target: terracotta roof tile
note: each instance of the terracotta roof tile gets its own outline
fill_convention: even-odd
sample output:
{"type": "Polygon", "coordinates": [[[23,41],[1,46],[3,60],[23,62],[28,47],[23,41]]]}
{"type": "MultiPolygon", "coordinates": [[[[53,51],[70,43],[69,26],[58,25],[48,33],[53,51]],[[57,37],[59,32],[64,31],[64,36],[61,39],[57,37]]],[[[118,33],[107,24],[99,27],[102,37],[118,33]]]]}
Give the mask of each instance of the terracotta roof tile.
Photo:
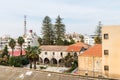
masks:
{"type": "Polygon", "coordinates": [[[78,42],[72,45],[73,46],[81,46],[85,48],[88,48],[90,46],[86,44],[81,42],[78,42]]]}
{"type": "Polygon", "coordinates": [[[79,52],[81,50],[82,46],[69,46],[67,50],[69,52],[79,52]]]}
{"type": "Polygon", "coordinates": [[[43,45],[39,48],[43,51],[66,51],[68,47],[69,46],[62,46],[50,45],[43,45]]]}
{"type": "Polygon", "coordinates": [[[101,44],[97,44],[91,47],[87,50],[78,56],[95,56],[102,57],[102,45],[101,44]]]}
{"type": "Polygon", "coordinates": [[[73,44],[68,47],[67,51],[70,52],[78,52],[83,48],[88,48],[89,46],[88,45],[81,42],[79,42],[74,44],[73,44]]]}

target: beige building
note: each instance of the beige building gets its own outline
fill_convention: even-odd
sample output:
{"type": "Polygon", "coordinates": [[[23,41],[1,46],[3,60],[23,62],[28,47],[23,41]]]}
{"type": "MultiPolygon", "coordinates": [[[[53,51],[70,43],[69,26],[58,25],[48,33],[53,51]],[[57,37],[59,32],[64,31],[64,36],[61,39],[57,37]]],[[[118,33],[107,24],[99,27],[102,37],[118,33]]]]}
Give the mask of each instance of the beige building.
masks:
{"type": "Polygon", "coordinates": [[[78,56],[78,64],[79,74],[81,75],[96,76],[97,77],[102,75],[102,45],[101,44],[97,44],[91,47],[87,50],[78,56]]]}
{"type": "Polygon", "coordinates": [[[60,65],[58,66],[62,65],[64,60],[63,59],[66,55],[67,57],[68,52],[67,51],[68,46],[64,46],[50,45],[42,45],[41,47],[40,45],[41,53],[39,56],[40,58],[40,62],[44,64],[49,64],[60,65]]]}
{"type": "Polygon", "coordinates": [[[64,46],[50,45],[44,45],[40,46],[41,52],[40,56],[39,54],[40,59],[40,63],[46,64],[49,65],[47,64],[52,64],[60,66],[63,66],[64,62],[64,59],[68,54],[77,56],[78,55],[87,49],[89,46],[81,42],[79,42],[68,46],[64,46]]]}
{"type": "Polygon", "coordinates": [[[102,29],[102,64],[103,62],[102,67],[103,74],[105,77],[120,78],[120,25],[115,25],[117,26],[103,26],[102,29]]]}

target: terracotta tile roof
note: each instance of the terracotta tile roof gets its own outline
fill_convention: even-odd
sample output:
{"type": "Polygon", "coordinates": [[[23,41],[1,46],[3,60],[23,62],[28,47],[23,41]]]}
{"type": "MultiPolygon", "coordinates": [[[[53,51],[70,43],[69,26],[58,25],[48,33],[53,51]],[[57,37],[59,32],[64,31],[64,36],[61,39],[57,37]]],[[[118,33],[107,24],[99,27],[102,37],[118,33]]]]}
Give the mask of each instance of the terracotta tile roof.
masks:
{"type": "Polygon", "coordinates": [[[66,53],[68,46],[63,46],[51,45],[43,45],[39,48],[43,51],[65,51],[66,53]]]}
{"type": "Polygon", "coordinates": [[[68,47],[67,51],[70,52],[78,52],[83,48],[88,48],[89,46],[88,45],[81,42],[79,42],[74,44],[73,44],[68,47]]]}
{"type": "Polygon", "coordinates": [[[78,42],[72,45],[73,46],[81,46],[85,48],[89,48],[89,45],[86,44],[81,42],[78,42]]]}
{"type": "Polygon", "coordinates": [[[82,46],[69,46],[67,50],[69,52],[80,52],[80,51],[82,48],[82,46]]]}
{"type": "MultiPolygon", "coordinates": [[[[20,50],[14,50],[13,56],[20,56],[20,52],[21,52],[20,50]]],[[[26,53],[25,50],[22,50],[22,54],[23,55],[27,54],[26,53]]],[[[12,51],[9,51],[9,54],[12,55],[12,51]]]]}
{"type": "Polygon", "coordinates": [[[97,44],[91,47],[87,50],[78,56],[95,56],[102,57],[102,45],[101,44],[97,44]]]}

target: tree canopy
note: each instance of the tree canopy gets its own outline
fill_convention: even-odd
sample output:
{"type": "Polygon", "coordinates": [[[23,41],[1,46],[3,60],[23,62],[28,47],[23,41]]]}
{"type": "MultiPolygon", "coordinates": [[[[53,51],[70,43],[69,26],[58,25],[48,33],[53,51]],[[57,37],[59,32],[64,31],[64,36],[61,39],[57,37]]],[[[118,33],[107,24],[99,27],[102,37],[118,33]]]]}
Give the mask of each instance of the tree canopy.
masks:
{"type": "Polygon", "coordinates": [[[16,47],[16,41],[15,40],[11,38],[9,42],[9,46],[11,47],[12,51],[12,55],[13,57],[14,49],[15,45],[16,47]]]}
{"type": "Polygon", "coordinates": [[[53,26],[51,22],[51,18],[49,16],[45,16],[45,17],[42,24],[42,30],[43,40],[43,44],[48,45],[49,45],[53,44],[54,40],[53,37],[54,39],[54,33],[53,26]]]}
{"type": "Polygon", "coordinates": [[[99,21],[99,23],[95,32],[96,36],[94,39],[96,45],[97,44],[101,44],[102,42],[101,32],[102,26],[101,21],[99,21]]]}
{"type": "Polygon", "coordinates": [[[59,15],[56,19],[55,26],[54,24],[55,28],[55,34],[56,40],[55,40],[57,45],[62,45],[63,44],[63,40],[65,35],[65,26],[62,22],[62,19],[59,15]]]}

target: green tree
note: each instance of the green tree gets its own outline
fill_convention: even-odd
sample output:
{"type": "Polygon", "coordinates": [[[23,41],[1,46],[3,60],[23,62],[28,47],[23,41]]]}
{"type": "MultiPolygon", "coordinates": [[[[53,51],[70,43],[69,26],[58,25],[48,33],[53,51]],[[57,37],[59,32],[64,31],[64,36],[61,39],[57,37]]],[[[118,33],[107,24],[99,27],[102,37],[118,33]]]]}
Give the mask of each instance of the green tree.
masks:
{"type": "Polygon", "coordinates": [[[100,20],[99,23],[96,29],[95,34],[99,37],[101,37],[101,33],[102,25],[100,20]]]}
{"type": "Polygon", "coordinates": [[[12,55],[13,57],[14,50],[15,44],[16,46],[16,41],[15,40],[11,38],[9,42],[9,46],[11,47],[12,51],[12,55]]]}
{"type": "Polygon", "coordinates": [[[42,41],[42,40],[39,36],[38,40],[39,46],[41,45],[42,41]]]}
{"type": "Polygon", "coordinates": [[[79,37],[81,38],[81,42],[84,42],[84,36],[82,35],[79,37]]]}
{"type": "Polygon", "coordinates": [[[42,26],[43,26],[42,29],[43,40],[43,44],[48,45],[50,45],[54,43],[54,33],[53,26],[51,22],[51,20],[49,16],[46,16],[43,21],[42,26]]]}
{"type": "Polygon", "coordinates": [[[70,44],[74,44],[76,42],[72,39],[70,39],[70,44]]]}
{"type": "Polygon", "coordinates": [[[25,41],[23,37],[20,36],[17,41],[19,45],[21,48],[20,56],[22,56],[22,46],[25,41]]]}
{"type": "Polygon", "coordinates": [[[102,43],[101,32],[102,25],[100,20],[99,23],[95,32],[96,36],[94,39],[96,45],[97,44],[101,44],[102,43]]]}
{"type": "Polygon", "coordinates": [[[36,63],[39,59],[40,50],[39,47],[35,46],[30,47],[32,46],[28,46],[26,50],[26,55],[29,60],[30,66],[31,69],[32,67],[32,61],[34,64],[34,69],[36,69],[36,63]]]}
{"type": "Polygon", "coordinates": [[[1,57],[3,58],[0,58],[0,64],[3,65],[8,65],[9,56],[8,49],[7,45],[6,44],[2,52],[1,57]]]}
{"type": "Polygon", "coordinates": [[[6,55],[7,59],[9,58],[8,49],[7,45],[6,44],[5,47],[2,53],[2,57],[3,59],[6,55]]]}
{"type": "Polygon", "coordinates": [[[63,44],[63,40],[61,39],[64,39],[65,33],[65,26],[62,22],[62,19],[59,15],[56,19],[56,22],[54,26],[55,26],[55,31],[56,43],[58,45],[62,45],[63,44]]]}
{"type": "Polygon", "coordinates": [[[70,44],[68,40],[64,40],[64,45],[69,45],[70,44]]]}
{"type": "Polygon", "coordinates": [[[94,40],[95,40],[95,44],[101,44],[102,42],[101,37],[97,36],[96,36],[94,40]]]}

